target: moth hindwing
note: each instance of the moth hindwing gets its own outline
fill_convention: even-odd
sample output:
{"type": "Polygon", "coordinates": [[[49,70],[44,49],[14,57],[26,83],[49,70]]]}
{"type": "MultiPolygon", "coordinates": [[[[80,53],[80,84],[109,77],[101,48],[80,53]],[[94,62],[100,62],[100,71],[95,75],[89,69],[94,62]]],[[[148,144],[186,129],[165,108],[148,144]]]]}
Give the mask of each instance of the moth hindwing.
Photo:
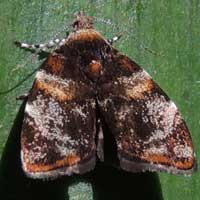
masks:
{"type": "Polygon", "coordinates": [[[37,73],[26,104],[21,137],[21,157],[23,170],[27,176],[34,178],[54,178],[64,175],[70,175],[74,173],[84,173],[94,168],[97,154],[103,161],[103,136],[101,128],[95,128],[99,120],[98,110],[114,136],[117,148],[120,164],[123,169],[134,172],[143,171],[163,171],[175,174],[191,174],[196,165],[193,147],[190,134],[185,122],[175,105],[158,85],[152,79],[148,74],[133,61],[119,52],[98,32],[93,27],[92,19],[79,12],[73,24],[74,31],[65,39],[52,41],[45,45],[29,45],[17,42],[17,45],[23,48],[38,48],[58,46],[42,65],[37,73]]]}

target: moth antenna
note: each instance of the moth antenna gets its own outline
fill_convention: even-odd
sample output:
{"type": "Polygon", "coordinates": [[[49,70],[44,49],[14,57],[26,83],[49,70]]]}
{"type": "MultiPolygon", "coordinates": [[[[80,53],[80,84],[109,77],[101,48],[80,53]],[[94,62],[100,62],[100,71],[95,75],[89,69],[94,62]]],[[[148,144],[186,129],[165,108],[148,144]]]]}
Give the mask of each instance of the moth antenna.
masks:
{"type": "Polygon", "coordinates": [[[38,55],[41,52],[50,53],[52,52],[48,50],[55,49],[57,47],[63,46],[66,41],[66,38],[61,39],[57,38],[53,40],[51,40],[45,44],[41,43],[42,44],[30,44],[24,43],[17,41],[14,42],[14,44],[18,47],[35,53],[35,51],[38,55]]]}
{"type": "Polygon", "coordinates": [[[67,33],[65,35],[67,38],[69,34],[72,30],[72,27],[71,23],[67,23],[66,25],[57,31],[56,32],[53,38],[54,39],[59,38],[59,34],[60,36],[62,32],[63,35],[63,33],[67,33]]]}
{"type": "MultiPolygon", "coordinates": [[[[140,43],[140,47],[146,51],[154,55],[159,56],[163,56],[163,54],[155,51],[156,50],[153,50],[147,47],[143,42],[139,41],[138,40],[133,34],[132,37],[135,41],[136,41],[140,43]]],[[[122,31],[122,34],[125,35],[130,35],[130,33],[133,33],[134,35],[134,31],[130,28],[131,29],[126,29],[122,31]]]]}
{"type": "Polygon", "coordinates": [[[38,71],[39,67],[34,70],[23,79],[16,84],[16,85],[9,89],[4,91],[0,92],[0,95],[8,94],[8,93],[13,91],[13,90],[17,88],[23,83],[36,72],[38,71]]]}
{"type": "Polygon", "coordinates": [[[94,17],[94,21],[97,22],[103,23],[107,25],[111,26],[115,28],[117,27],[116,24],[112,23],[113,22],[109,19],[106,19],[98,17],[94,17]]]}
{"type": "Polygon", "coordinates": [[[142,44],[140,45],[141,47],[142,48],[146,51],[154,55],[159,56],[163,56],[163,53],[160,53],[153,50],[147,47],[142,44]]]}
{"type": "Polygon", "coordinates": [[[118,34],[118,35],[113,37],[113,38],[108,40],[108,41],[111,45],[119,40],[122,36],[122,34],[118,34]]]}
{"type": "MultiPolygon", "coordinates": [[[[60,39],[56,38],[58,39],[50,40],[48,43],[44,44],[35,44],[29,45],[31,44],[24,43],[17,41],[14,42],[14,44],[18,47],[29,51],[38,55],[39,55],[39,59],[42,59],[46,55],[50,53],[45,50],[52,48],[56,46],[61,46],[65,43],[67,36],[66,38],[60,39]]],[[[39,69],[37,67],[34,71],[29,74],[23,79],[14,86],[11,88],[7,90],[0,92],[0,95],[6,94],[12,91],[17,88],[30,77],[39,69]]],[[[69,32],[67,30],[66,34],[68,37],[69,32]]],[[[66,27],[68,27],[67,25],[66,27]]]]}
{"type": "MultiPolygon", "coordinates": [[[[103,23],[112,27],[116,29],[120,30],[119,26],[118,26],[111,21],[110,19],[106,19],[99,17],[94,17],[94,21],[97,22],[103,23]]],[[[113,37],[113,38],[108,40],[108,41],[111,45],[115,42],[116,42],[120,39],[123,34],[123,33],[128,34],[130,34],[130,30],[124,30],[126,31],[122,31],[124,32],[118,35],[113,37]]],[[[152,54],[154,55],[161,56],[162,56],[162,53],[159,53],[147,47],[143,44],[141,44],[141,48],[142,48],[146,51],[147,51],[152,54]]],[[[135,37],[134,38],[137,42],[137,38],[135,37]]],[[[132,30],[131,32],[133,32],[132,30]]]]}

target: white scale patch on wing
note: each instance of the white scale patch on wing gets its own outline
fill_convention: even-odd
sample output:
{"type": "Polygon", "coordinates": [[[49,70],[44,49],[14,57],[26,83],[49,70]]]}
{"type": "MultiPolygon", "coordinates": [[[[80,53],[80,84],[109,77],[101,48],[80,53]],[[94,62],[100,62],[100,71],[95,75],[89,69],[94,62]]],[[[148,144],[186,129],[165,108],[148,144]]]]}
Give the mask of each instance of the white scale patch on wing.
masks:
{"type": "Polygon", "coordinates": [[[145,153],[148,154],[159,154],[163,155],[168,153],[168,150],[166,145],[164,144],[165,145],[160,145],[159,148],[157,146],[153,146],[149,148],[145,149],[145,153]]]}
{"type": "Polygon", "coordinates": [[[170,135],[174,133],[173,132],[181,122],[181,118],[175,105],[172,101],[166,101],[164,97],[162,96],[154,96],[154,98],[146,101],[145,103],[147,110],[147,112],[141,114],[143,115],[144,121],[148,122],[148,119],[156,128],[157,129],[153,131],[148,141],[143,141],[146,143],[150,143],[156,140],[160,140],[164,139],[170,135]]]}
{"type": "Polygon", "coordinates": [[[88,113],[89,114],[88,110],[87,112],[84,112],[84,110],[86,107],[86,105],[81,106],[77,105],[76,108],[72,109],[71,112],[74,112],[81,116],[81,117],[86,118],[87,118],[88,113]]]}
{"type": "MultiPolygon", "coordinates": [[[[115,109],[114,114],[114,116],[117,121],[116,126],[119,128],[125,128],[127,118],[128,119],[129,119],[132,111],[132,108],[129,106],[125,105],[121,105],[120,109],[119,110],[115,109]]],[[[134,135],[135,131],[132,129],[129,130],[130,135],[134,135]]],[[[123,134],[123,132],[119,134],[119,136],[123,134]]],[[[126,131],[128,130],[123,130],[126,131]]]]}
{"type": "MultiPolygon", "coordinates": [[[[146,140],[142,141],[143,144],[151,144],[149,148],[145,148],[145,154],[160,154],[164,155],[168,153],[168,149],[167,144],[154,145],[154,142],[162,140],[173,134],[176,130],[178,125],[182,122],[182,119],[175,104],[171,101],[167,101],[165,97],[161,95],[154,94],[151,98],[145,100],[145,104],[142,108],[141,113],[134,113],[137,114],[141,114],[143,122],[147,124],[149,123],[153,124],[156,128],[150,133],[149,132],[150,137],[146,140]]],[[[140,97],[140,93],[145,92],[149,87],[148,83],[151,84],[151,76],[144,70],[138,73],[133,73],[133,75],[129,77],[126,76],[118,78],[119,84],[122,84],[126,86],[125,89],[127,95],[133,97],[138,102],[140,101],[138,97],[140,97]]],[[[176,135],[176,146],[173,150],[176,156],[182,158],[188,158],[192,157],[193,151],[191,147],[186,144],[181,144],[179,140],[179,135],[176,135]]],[[[115,115],[120,120],[119,125],[125,122],[126,118],[130,113],[131,107],[127,108],[123,107],[120,111],[116,112],[115,115]]],[[[139,137],[135,145],[139,144],[139,137]]],[[[130,137],[133,133],[134,136],[134,131],[130,132],[130,137]]]]}
{"type": "Polygon", "coordinates": [[[152,87],[154,86],[153,83],[151,76],[145,71],[143,70],[136,73],[134,73],[130,76],[123,76],[118,78],[118,80],[119,84],[123,86],[125,90],[126,96],[126,98],[137,99],[141,99],[144,97],[143,93],[146,92],[150,92],[152,87]]]}
{"type": "Polygon", "coordinates": [[[121,106],[120,110],[119,111],[115,111],[115,117],[119,120],[123,122],[126,120],[126,116],[130,114],[131,110],[130,107],[129,107],[125,105],[126,106],[121,106]]]}
{"type": "Polygon", "coordinates": [[[108,111],[108,107],[107,109],[108,105],[109,104],[113,104],[112,99],[110,98],[106,98],[102,100],[99,100],[98,98],[98,102],[104,110],[106,113],[108,111]]]}
{"type": "MultiPolygon", "coordinates": [[[[64,79],[59,77],[55,75],[49,74],[45,71],[43,70],[39,70],[41,71],[38,71],[36,75],[36,79],[39,80],[43,81],[52,82],[52,81],[57,83],[59,85],[66,87],[66,88],[70,86],[70,84],[76,85],[75,84],[77,83],[74,80],[70,79],[64,79]]],[[[81,82],[80,83],[81,85],[81,82]]]]}
{"type": "Polygon", "coordinates": [[[34,148],[38,145],[33,143],[35,142],[36,144],[41,136],[47,139],[47,141],[54,141],[55,143],[56,148],[55,150],[62,156],[67,155],[73,153],[75,153],[75,149],[72,147],[77,145],[79,141],[72,139],[68,134],[64,133],[61,131],[65,121],[67,120],[67,116],[66,114],[55,99],[51,98],[44,100],[44,98],[42,95],[38,95],[36,99],[31,104],[27,103],[25,110],[25,111],[31,118],[27,117],[26,121],[29,126],[33,126],[33,121],[31,120],[34,120],[34,127],[35,131],[37,131],[35,135],[34,136],[34,140],[32,144],[29,145],[33,146],[29,152],[30,158],[29,156],[30,162],[32,158],[33,160],[32,159],[33,164],[36,160],[38,160],[44,157],[42,150],[42,148],[45,153],[46,151],[47,146],[45,143],[39,148],[40,147],[34,148]]]}
{"type": "Polygon", "coordinates": [[[25,148],[25,154],[28,154],[28,162],[32,164],[34,164],[36,162],[44,159],[44,161],[47,155],[48,154],[44,151],[42,151],[48,147],[43,146],[42,148],[38,146],[37,150],[36,148],[31,149],[28,151],[27,152],[25,148]]]}
{"type": "Polygon", "coordinates": [[[151,76],[144,70],[138,72],[136,73],[131,74],[133,75],[126,77],[128,76],[122,76],[117,79],[120,82],[118,83],[131,87],[129,86],[133,87],[137,85],[135,84],[139,81],[143,81],[151,79],[151,76]]]}
{"type": "Polygon", "coordinates": [[[179,144],[181,145],[176,145],[173,149],[173,150],[177,157],[182,158],[191,158],[193,154],[193,150],[190,146],[184,145],[183,145],[179,144]]]}

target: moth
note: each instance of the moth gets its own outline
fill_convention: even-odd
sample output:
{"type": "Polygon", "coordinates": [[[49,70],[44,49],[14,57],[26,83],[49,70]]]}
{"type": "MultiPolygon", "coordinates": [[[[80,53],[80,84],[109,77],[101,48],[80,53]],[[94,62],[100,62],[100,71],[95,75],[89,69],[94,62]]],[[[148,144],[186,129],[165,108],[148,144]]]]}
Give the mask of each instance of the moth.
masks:
{"type": "Polygon", "coordinates": [[[25,43],[15,42],[20,47],[26,49],[38,49],[44,51],[57,46],[40,67],[37,73],[26,103],[21,135],[21,160],[23,170],[28,177],[42,179],[49,178],[53,179],[63,175],[82,174],[92,170],[95,166],[97,157],[103,162],[104,154],[102,128],[97,128],[97,124],[101,127],[103,118],[114,138],[117,148],[117,154],[120,166],[124,170],[133,172],[154,171],[162,171],[174,174],[191,174],[196,168],[195,154],[190,134],[186,124],[176,106],[165,93],[154,81],[148,73],[132,60],[115,49],[110,41],[104,38],[93,26],[93,19],[79,11],[72,25],[74,30],[63,40],[55,39],[46,44],[34,45],[29,45],[25,43]]]}

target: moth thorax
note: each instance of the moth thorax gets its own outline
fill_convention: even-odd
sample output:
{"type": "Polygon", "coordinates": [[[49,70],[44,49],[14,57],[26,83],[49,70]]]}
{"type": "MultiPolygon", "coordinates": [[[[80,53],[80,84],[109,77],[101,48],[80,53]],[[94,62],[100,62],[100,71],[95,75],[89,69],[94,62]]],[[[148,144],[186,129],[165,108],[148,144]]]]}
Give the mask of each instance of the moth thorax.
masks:
{"type": "Polygon", "coordinates": [[[102,73],[102,65],[100,61],[98,60],[92,60],[88,65],[86,72],[87,70],[87,74],[88,78],[93,80],[94,81],[98,79],[98,78],[102,73]]]}

